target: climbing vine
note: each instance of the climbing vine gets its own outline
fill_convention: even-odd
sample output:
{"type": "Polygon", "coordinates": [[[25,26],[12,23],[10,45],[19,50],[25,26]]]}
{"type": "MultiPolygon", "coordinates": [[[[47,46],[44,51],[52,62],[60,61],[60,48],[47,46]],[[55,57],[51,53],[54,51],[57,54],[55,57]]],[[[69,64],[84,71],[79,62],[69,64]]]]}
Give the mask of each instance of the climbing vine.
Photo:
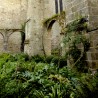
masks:
{"type": "Polygon", "coordinates": [[[87,30],[87,19],[84,17],[83,17],[79,19],[74,21],[66,26],[66,29],[65,36],[63,41],[65,45],[66,51],[66,56],[69,60],[70,63],[72,67],[76,67],[79,71],[83,71],[87,70],[87,65],[85,59],[86,61],[86,52],[89,50],[90,46],[89,39],[86,38],[85,34],[87,30]]]}

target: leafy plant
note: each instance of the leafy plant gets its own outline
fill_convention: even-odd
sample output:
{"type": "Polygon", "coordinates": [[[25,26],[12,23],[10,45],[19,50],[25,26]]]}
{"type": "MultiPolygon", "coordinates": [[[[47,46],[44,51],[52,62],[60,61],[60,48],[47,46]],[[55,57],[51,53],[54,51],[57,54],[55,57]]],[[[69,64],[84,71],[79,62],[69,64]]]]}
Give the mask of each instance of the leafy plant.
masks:
{"type": "Polygon", "coordinates": [[[16,56],[10,55],[12,56],[9,60],[8,57],[9,58],[8,54],[4,54],[5,55],[0,56],[0,63],[2,58],[4,61],[4,63],[2,63],[2,66],[0,65],[0,98],[97,98],[98,96],[98,73],[96,70],[96,74],[93,75],[89,73],[79,73],[78,71],[67,66],[62,67],[58,70],[57,71],[57,66],[55,66],[51,63],[52,64],[42,63],[37,63],[32,60],[26,61],[22,58],[25,58],[24,54],[23,56],[18,54],[18,58],[17,60],[11,61],[11,58],[16,56]],[[3,58],[7,58],[7,59],[3,59],[3,58]],[[21,60],[19,58],[23,59],[22,60],[21,60]],[[5,56],[7,55],[7,57],[5,56]]]}
{"type": "Polygon", "coordinates": [[[66,31],[65,35],[64,40],[65,47],[67,47],[66,54],[67,58],[69,58],[69,59],[72,64],[72,66],[76,67],[78,70],[78,71],[87,72],[87,64],[85,60],[86,60],[86,53],[89,49],[90,47],[89,38],[88,40],[85,36],[85,32],[87,31],[87,19],[84,17],[83,17],[79,19],[74,21],[66,26],[66,31]]]}
{"type": "Polygon", "coordinates": [[[45,62],[45,57],[40,55],[34,55],[36,56],[31,56],[30,60],[33,61],[35,61],[37,63],[41,62],[45,62]]]}
{"type": "Polygon", "coordinates": [[[53,55],[49,55],[51,56],[47,56],[45,59],[46,63],[50,64],[52,60],[54,57],[53,55]]]}
{"type": "Polygon", "coordinates": [[[28,54],[20,53],[19,54],[15,54],[14,57],[16,61],[23,61],[21,62],[25,61],[29,61],[29,55],[28,54]]]}

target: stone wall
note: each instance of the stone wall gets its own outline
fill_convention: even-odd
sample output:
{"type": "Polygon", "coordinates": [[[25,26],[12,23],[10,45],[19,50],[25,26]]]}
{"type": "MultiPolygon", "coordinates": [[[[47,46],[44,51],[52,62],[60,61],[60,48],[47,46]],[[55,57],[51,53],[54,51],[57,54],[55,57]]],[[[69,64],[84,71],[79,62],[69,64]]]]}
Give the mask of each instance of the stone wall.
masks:
{"type": "Polygon", "coordinates": [[[0,53],[2,53],[2,52],[18,53],[21,52],[20,47],[21,47],[21,33],[18,31],[17,30],[15,31],[15,29],[14,30],[13,29],[5,29],[5,30],[2,29],[2,30],[0,30],[0,53]],[[17,32],[16,31],[17,31],[17,32]]]}
{"type": "MultiPolygon", "coordinates": [[[[60,44],[61,40],[62,39],[60,34],[61,32],[61,28],[58,22],[53,22],[52,20],[51,25],[51,27],[49,28],[45,28],[44,26],[44,41],[43,39],[44,44],[44,48],[47,55],[51,55],[52,48],[53,49],[60,48],[60,44]]],[[[56,8],[55,4],[55,0],[44,0],[44,19],[50,18],[54,16],[56,14],[60,14],[60,6],[59,2],[60,4],[59,0],[57,0],[58,2],[58,13],[56,13],[56,9],[55,6],[56,8]]],[[[65,6],[64,8],[65,4],[65,0],[62,0],[63,4],[62,6],[64,11],[65,11],[65,6]]]]}
{"type": "MultiPolygon", "coordinates": [[[[97,3],[98,5],[98,0],[66,0],[66,8],[65,6],[66,12],[66,22],[68,23],[74,20],[79,18],[81,16],[87,16],[88,18],[88,27],[91,29],[96,29],[94,28],[98,27],[98,7],[97,3]]],[[[98,45],[98,30],[95,31],[91,32],[89,32],[85,35],[90,39],[91,46],[90,49],[87,53],[87,61],[89,64],[92,70],[94,67],[94,69],[98,68],[98,47],[97,49],[98,45]]]]}
{"type": "MultiPolygon", "coordinates": [[[[88,62],[91,67],[91,68],[95,69],[98,68],[98,30],[96,30],[92,32],[89,32],[89,36],[91,45],[90,51],[87,52],[88,62]]],[[[98,0],[88,0],[88,4],[89,14],[89,28],[92,30],[97,28],[98,26],[98,0]]]]}
{"type": "Polygon", "coordinates": [[[26,14],[27,12],[27,0],[0,0],[0,34],[1,32],[0,37],[0,53],[7,51],[14,53],[13,52],[17,53],[15,52],[20,52],[19,46],[20,48],[21,46],[20,47],[21,43],[21,36],[19,31],[21,28],[21,26],[27,21],[26,17],[27,18],[26,14]],[[14,31],[18,31],[17,33],[14,31]]]}
{"type": "Polygon", "coordinates": [[[8,52],[15,53],[20,53],[21,51],[20,52],[21,44],[21,33],[19,32],[15,32],[11,34],[8,40],[8,52]],[[16,38],[16,36],[17,36],[17,37],[16,38]]]}
{"type": "Polygon", "coordinates": [[[77,19],[81,16],[87,16],[89,21],[89,27],[92,28],[96,28],[97,24],[98,26],[98,20],[97,22],[98,18],[98,4],[97,6],[98,0],[67,0],[65,1],[65,5],[66,17],[67,23],[73,21],[75,19],[77,19]]]}
{"type": "Polygon", "coordinates": [[[43,20],[43,10],[44,4],[43,6],[44,3],[43,2],[45,1],[41,0],[28,0],[28,8],[27,15],[27,19],[29,19],[31,20],[27,23],[26,28],[26,42],[28,39],[29,43],[26,43],[25,46],[25,53],[28,53],[30,55],[42,54],[43,50],[42,49],[42,40],[43,26],[42,28],[43,24],[42,22],[43,20]]]}
{"type": "Polygon", "coordinates": [[[55,0],[43,0],[44,2],[43,12],[44,14],[44,19],[50,18],[51,17],[56,14],[55,11],[55,0]]]}
{"type": "MultiPolygon", "coordinates": [[[[3,40],[1,35],[0,39],[4,41],[1,41],[2,46],[1,44],[1,50],[7,51],[11,51],[13,52],[15,50],[13,46],[15,45],[15,47],[17,46],[17,50],[18,52],[21,43],[20,40],[21,37],[19,33],[18,32],[10,36],[9,36],[12,32],[13,30],[18,31],[21,29],[21,25],[22,25],[28,20],[29,20],[26,24],[26,36],[25,43],[24,52],[29,54],[30,55],[43,54],[43,47],[45,47],[46,45],[46,52],[47,54],[51,54],[52,45],[52,41],[54,42],[55,43],[56,41],[56,47],[58,42],[57,41],[59,38],[60,37],[56,38],[57,34],[57,31],[55,30],[51,30],[50,33],[43,27],[43,21],[46,19],[51,17],[56,14],[55,11],[55,0],[0,0],[0,22],[1,22],[0,26],[1,32],[4,36],[3,40]],[[45,34],[47,35],[46,39],[50,38],[47,40],[43,41],[43,35],[45,34]],[[19,43],[18,41],[14,41],[15,35],[18,40],[19,38],[19,43]],[[8,34],[5,34],[6,30],[8,34]],[[50,43],[47,45],[48,41],[50,43]],[[48,35],[46,34],[49,33],[48,35]],[[52,40],[51,42],[51,38],[52,40]],[[7,37],[8,36],[10,37],[7,37]],[[43,45],[44,43],[44,46],[43,45]]],[[[54,28],[56,28],[55,24],[53,27],[54,28]]],[[[58,1],[58,6],[59,4],[59,0],[58,1]]],[[[63,2],[65,1],[63,0],[62,0],[63,2]]],[[[55,48],[55,45],[54,46],[55,48]]]]}
{"type": "MultiPolygon", "coordinates": [[[[25,44],[25,53],[28,53],[30,55],[43,54],[45,49],[46,54],[49,55],[51,54],[52,46],[52,42],[55,37],[53,39],[53,36],[56,36],[57,34],[57,32],[55,32],[56,30],[53,31],[51,27],[51,30],[49,30],[43,26],[43,21],[45,21],[45,19],[49,18],[56,14],[55,11],[55,0],[54,1],[52,0],[28,0],[28,4],[27,19],[31,19],[30,20],[27,24],[26,27],[26,42],[29,41],[29,42],[25,44]]],[[[52,27],[55,28],[57,27],[52,27]]],[[[58,38],[57,39],[58,41],[58,38]]]]}
{"type": "Polygon", "coordinates": [[[88,1],[86,0],[65,0],[65,5],[66,17],[66,21],[67,23],[73,21],[73,20],[78,18],[82,15],[83,16],[88,16],[89,13],[88,8],[88,1]]]}
{"type": "Polygon", "coordinates": [[[26,21],[26,16],[27,4],[27,0],[0,0],[0,29],[17,29],[21,28],[21,24],[25,23],[23,22],[26,21]]]}
{"type": "Polygon", "coordinates": [[[94,28],[98,27],[98,0],[88,0],[88,4],[89,14],[89,24],[90,28],[94,29],[94,28]]]}

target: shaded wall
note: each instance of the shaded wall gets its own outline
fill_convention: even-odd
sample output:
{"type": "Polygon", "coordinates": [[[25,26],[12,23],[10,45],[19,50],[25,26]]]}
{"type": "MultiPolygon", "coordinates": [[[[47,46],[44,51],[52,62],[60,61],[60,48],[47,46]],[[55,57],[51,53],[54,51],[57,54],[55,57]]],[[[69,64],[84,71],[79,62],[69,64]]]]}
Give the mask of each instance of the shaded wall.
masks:
{"type": "MultiPolygon", "coordinates": [[[[67,23],[68,23],[80,17],[81,16],[87,16],[88,18],[88,26],[90,29],[94,29],[94,28],[98,27],[98,0],[67,0],[65,1],[66,7],[65,6],[66,12],[66,19],[67,23]]],[[[98,45],[98,30],[92,32],[88,32],[86,35],[90,40],[91,45],[90,49],[87,53],[87,61],[92,69],[94,68],[94,69],[98,68],[98,48],[96,48],[98,45]]]]}
{"type": "Polygon", "coordinates": [[[0,52],[4,51],[3,50],[3,37],[1,33],[0,35],[0,52]]]}

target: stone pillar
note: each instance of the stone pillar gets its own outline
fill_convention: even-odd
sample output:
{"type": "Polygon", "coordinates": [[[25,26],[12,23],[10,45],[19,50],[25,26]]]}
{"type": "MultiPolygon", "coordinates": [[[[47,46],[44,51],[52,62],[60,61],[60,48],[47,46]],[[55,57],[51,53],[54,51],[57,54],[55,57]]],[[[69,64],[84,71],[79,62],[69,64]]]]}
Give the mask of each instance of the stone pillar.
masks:
{"type": "Polygon", "coordinates": [[[41,54],[43,53],[42,42],[43,26],[42,28],[43,24],[42,22],[43,20],[43,0],[28,0],[28,7],[27,16],[27,20],[30,19],[30,20],[26,25],[26,38],[25,42],[26,42],[24,51],[30,55],[34,55],[41,54]]]}

